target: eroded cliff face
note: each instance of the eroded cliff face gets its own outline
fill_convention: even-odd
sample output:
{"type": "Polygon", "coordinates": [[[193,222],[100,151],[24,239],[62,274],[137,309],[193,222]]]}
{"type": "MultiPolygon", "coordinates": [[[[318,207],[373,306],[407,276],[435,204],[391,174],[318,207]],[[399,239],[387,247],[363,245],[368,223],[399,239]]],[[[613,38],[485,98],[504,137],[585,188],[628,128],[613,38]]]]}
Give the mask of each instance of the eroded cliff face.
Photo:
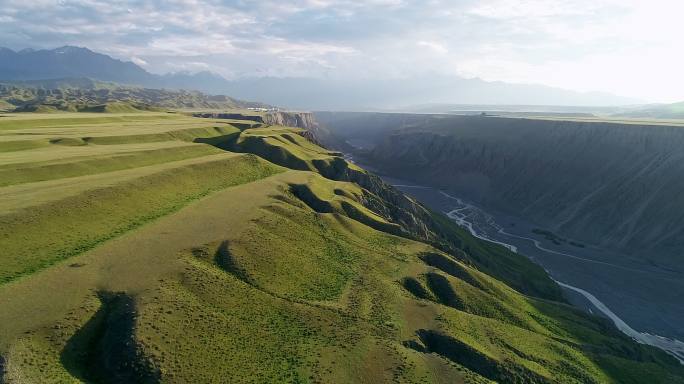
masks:
{"type": "Polygon", "coordinates": [[[303,128],[304,130],[299,134],[322,147],[339,150],[348,148],[338,144],[345,144],[337,138],[326,128],[318,123],[313,113],[309,112],[289,112],[275,111],[262,114],[224,113],[213,112],[193,113],[194,117],[221,119],[242,120],[249,121],[244,127],[251,127],[258,122],[264,124],[303,128]]]}
{"type": "Polygon", "coordinates": [[[317,124],[312,113],[308,112],[291,112],[276,111],[272,112],[267,112],[262,114],[228,113],[213,112],[193,113],[194,117],[221,119],[244,120],[260,122],[265,124],[304,128],[305,129],[315,129],[317,124]]]}
{"type": "Polygon", "coordinates": [[[438,117],[416,124],[398,126],[373,142],[373,149],[367,154],[369,163],[392,175],[454,192],[478,203],[526,219],[575,239],[645,258],[659,265],[678,270],[684,270],[684,263],[679,255],[684,247],[684,127],[675,126],[480,117],[452,116],[438,117]]]}
{"type": "Polygon", "coordinates": [[[308,112],[272,112],[264,115],[264,120],[265,124],[298,127],[306,129],[313,128],[317,125],[314,118],[313,114],[308,112]]]}
{"type": "Polygon", "coordinates": [[[684,247],[684,153],[684,129],[679,127],[628,125],[484,118],[473,118],[468,124],[455,126],[449,131],[404,132],[389,136],[375,148],[371,156],[386,167],[420,181],[455,191],[475,200],[532,220],[554,230],[584,241],[633,253],[647,251],[650,259],[673,266],[682,264],[676,256],[684,247]]]}

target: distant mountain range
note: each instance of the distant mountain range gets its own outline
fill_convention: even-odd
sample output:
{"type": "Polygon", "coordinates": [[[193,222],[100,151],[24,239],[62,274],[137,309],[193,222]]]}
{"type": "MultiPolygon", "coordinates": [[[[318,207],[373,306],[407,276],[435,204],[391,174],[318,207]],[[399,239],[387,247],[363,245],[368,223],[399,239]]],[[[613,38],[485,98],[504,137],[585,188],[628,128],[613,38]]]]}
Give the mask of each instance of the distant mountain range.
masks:
{"type": "Polygon", "coordinates": [[[160,81],[161,77],[149,73],[134,63],[117,60],[105,55],[94,52],[88,49],[70,46],[65,46],[51,50],[32,50],[28,49],[17,52],[6,48],[0,48],[0,80],[35,80],[84,77],[127,84],[150,85],[151,82],[160,81]]]}
{"type": "Polygon", "coordinates": [[[194,74],[184,73],[176,73],[164,75],[158,75],[150,73],[134,63],[118,60],[106,55],[94,52],[86,48],[67,46],[49,50],[32,50],[28,49],[16,52],[6,48],[0,48],[0,81],[29,81],[34,80],[86,78],[103,81],[114,82],[124,85],[134,85],[152,88],[163,88],[196,90],[212,93],[225,93],[229,82],[221,76],[207,72],[202,72],[194,74]]]}
{"type": "Polygon", "coordinates": [[[244,78],[231,81],[211,72],[187,73],[174,73],[163,75],[152,74],[134,63],[122,61],[81,47],[65,46],[50,50],[27,50],[16,51],[6,48],[0,48],[0,81],[18,81],[69,78],[87,78],[152,88],[191,89],[214,94],[227,94],[241,99],[252,100],[293,108],[325,110],[399,108],[412,105],[432,103],[467,104],[579,105],[586,106],[638,104],[637,100],[601,93],[582,93],[538,85],[516,84],[435,75],[409,79],[370,79],[350,81],[346,80],[303,78],[244,78]]]}

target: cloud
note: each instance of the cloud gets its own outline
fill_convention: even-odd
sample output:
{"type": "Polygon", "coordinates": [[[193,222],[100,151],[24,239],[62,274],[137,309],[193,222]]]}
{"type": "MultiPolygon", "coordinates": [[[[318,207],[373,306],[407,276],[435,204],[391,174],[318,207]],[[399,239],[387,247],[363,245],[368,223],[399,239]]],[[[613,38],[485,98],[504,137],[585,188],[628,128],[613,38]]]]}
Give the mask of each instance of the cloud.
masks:
{"type": "Polygon", "coordinates": [[[188,62],[184,62],[178,63],[174,62],[168,63],[169,68],[173,69],[173,72],[189,72],[194,73],[192,72],[207,71],[212,71],[213,69],[211,65],[207,63],[198,61],[190,61],[188,62]]]}
{"type": "Polygon", "coordinates": [[[140,58],[134,56],[129,60],[136,64],[140,66],[148,66],[149,64],[144,60],[140,58]]]}
{"type": "Polygon", "coordinates": [[[131,60],[156,73],[186,69],[204,69],[199,63],[226,76],[297,76],[344,79],[383,78],[414,78],[431,74],[450,76],[462,75],[502,81],[540,83],[585,91],[599,90],[656,100],[684,99],[684,84],[678,70],[684,63],[679,47],[684,25],[679,19],[684,12],[684,2],[677,0],[462,0],[295,0],[291,1],[257,0],[34,0],[30,1],[4,1],[0,10],[0,41],[11,48],[52,48],[66,44],[83,46],[127,60],[131,60]]]}
{"type": "Polygon", "coordinates": [[[448,49],[442,44],[438,42],[434,41],[420,41],[416,44],[419,46],[426,47],[437,53],[444,54],[448,53],[448,49]]]}

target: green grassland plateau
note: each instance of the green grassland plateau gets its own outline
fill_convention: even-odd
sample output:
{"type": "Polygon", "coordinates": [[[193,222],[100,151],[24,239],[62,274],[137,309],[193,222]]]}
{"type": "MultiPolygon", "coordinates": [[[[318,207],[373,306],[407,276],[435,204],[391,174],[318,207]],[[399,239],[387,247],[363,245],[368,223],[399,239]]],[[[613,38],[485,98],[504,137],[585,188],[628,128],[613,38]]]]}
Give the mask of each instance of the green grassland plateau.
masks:
{"type": "Polygon", "coordinates": [[[177,383],[198,382],[383,383],[684,383],[684,370],[674,358],[656,349],[634,343],[608,323],[565,304],[559,289],[540,267],[502,247],[483,242],[340,156],[309,141],[300,128],[256,125],[254,129],[230,120],[192,118],[182,114],[138,113],[97,117],[89,114],[9,115],[0,119],[0,287],[0,383],[177,383]]]}

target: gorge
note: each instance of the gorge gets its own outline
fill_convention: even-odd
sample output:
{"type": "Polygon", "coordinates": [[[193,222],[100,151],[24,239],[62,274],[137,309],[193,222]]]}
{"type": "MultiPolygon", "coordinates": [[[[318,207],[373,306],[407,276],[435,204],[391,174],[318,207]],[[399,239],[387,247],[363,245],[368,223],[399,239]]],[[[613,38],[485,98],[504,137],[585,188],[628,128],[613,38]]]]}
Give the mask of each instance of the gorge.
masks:
{"type": "MultiPolygon", "coordinates": [[[[556,279],[591,292],[636,330],[683,340],[684,332],[678,321],[684,316],[683,249],[684,189],[681,146],[684,141],[684,127],[674,124],[634,121],[606,121],[588,118],[504,118],[500,117],[369,113],[319,113],[315,116],[329,132],[328,145],[347,151],[357,161],[390,179],[397,178],[403,180],[394,183],[432,208],[447,213],[460,207],[439,193],[443,191],[485,211],[498,223],[501,231],[525,239],[532,239],[556,254],[540,250],[531,241],[512,238],[491,228],[485,235],[496,241],[515,244],[520,252],[540,263],[556,279]]],[[[596,311],[585,299],[577,298],[576,303],[596,311]]]]}

